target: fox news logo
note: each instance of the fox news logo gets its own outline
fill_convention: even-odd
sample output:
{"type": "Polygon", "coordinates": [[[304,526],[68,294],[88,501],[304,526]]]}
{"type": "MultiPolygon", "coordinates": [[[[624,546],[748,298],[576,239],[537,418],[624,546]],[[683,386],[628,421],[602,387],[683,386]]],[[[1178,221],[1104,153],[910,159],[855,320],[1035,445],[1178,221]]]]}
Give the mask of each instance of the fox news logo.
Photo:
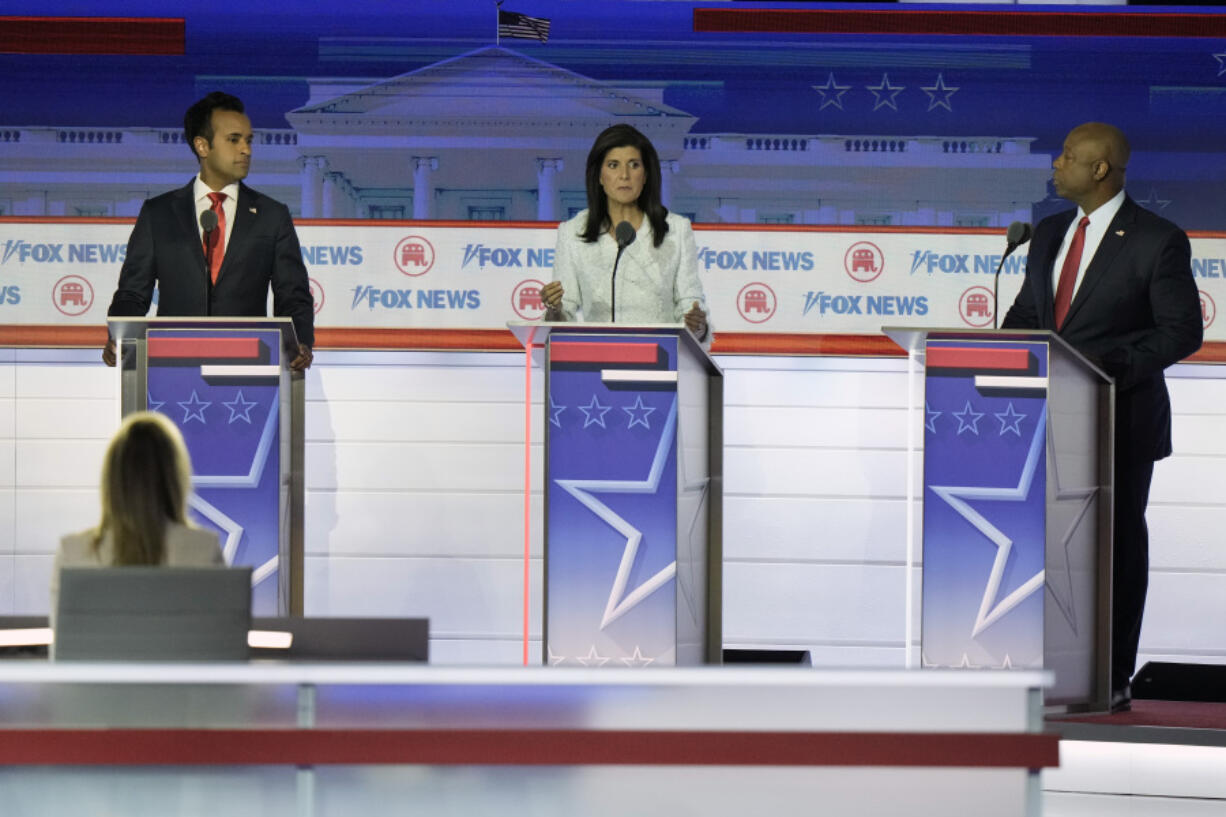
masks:
{"type": "MultiPolygon", "coordinates": [[[[912,255],[910,274],[913,275],[917,272],[926,272],[929,276],[938,271],[947,274],[994,274],[1001,261],[1001,254],[948,254],[938,253],[931,250],[915,250],[912,255]]],[[[1026,256],[1022,254],[1009,256],[1002,268],[1002,274],[1024,274],[1026,270],[1026,256]]]]}
{"type": "Polygon", "coordinates": [[[304,245],[300,248],[304,263],[313,266],[354,266],[361,265],[363,261],[362,247],[355,245],[342,246],[330,245],[304,245]]]}
{"type": "Polygon", "coordinates": [[[812,251],[773,251],[719,250],[703,247],[697,251],[698,262],[706,269],[730,270],[807,271],[814,269],[814,257],[812,251]]]}
{"type": "Polygon", "coordinates": [[[20,239],[10,239],[5,242],[2,255],[0,255],[0,264],[7,264],[11,260],[18,263],[25,263],[29,262],[42,264],[53,263],[122,263],[126,257],[126,244],[80,243],[71,244],[59,243],[33,243],[20,239]]]}
{"type": "Polygon", "coordinates": [[[488,266],[503,268],[552,268],[554,263],[554,248],[534,248],[491,246],[481,243],[465,245],[461,268],[468,268],[470,264],[482,269],[488,266]]]}
{"type": "Polygon", "coordinates": [[[364,285],[357,285],[354,289],[351,311],[363,306],[372,312],[375,308],[388,309],[450,310],[469,309],[476,309],[480,307],[480,290],[408,289],[387,289],[364,285]]]}
{"type": "Polygon", "coordinates": [[[805,294],[805,305],[802,315],[806,315],[815,310],[820,315],[911,315],[922,316],[928,314],[929,304],[926,296],[867,295],[839,295],[818,291],[810,291],[805,294]]]}

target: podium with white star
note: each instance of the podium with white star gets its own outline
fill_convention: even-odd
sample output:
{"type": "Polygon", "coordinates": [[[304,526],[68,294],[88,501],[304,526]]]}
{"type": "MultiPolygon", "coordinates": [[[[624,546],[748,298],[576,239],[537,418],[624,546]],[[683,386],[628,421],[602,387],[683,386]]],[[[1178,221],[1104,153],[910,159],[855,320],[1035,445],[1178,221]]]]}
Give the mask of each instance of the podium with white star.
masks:
{"type": "Polygon", "coordinates": [[[545,453],[545,523],[543,661],[550,665],[599,666],[691,665],[721,662],[722,371],[682,325],[560,324],[511,324],[530,354],[538,348],[546,374],[544,405],[545,453]]]}
{"type": "Polygon", "coordinates": [[[108,328],[119,347],[121,414],[142,410],[160,411],[182,431],[192,460],[194,492],[189,501],[194,523],[218,532],[227,564],[253,566],[252,611],[258,615],[301,615],[303,607],[303,454],[304,376],[288,369],[298,344],[290,318],[110,318],[108,328]]]}
{"type": "Polygon", "coordinates": [[[1046,691],[1046,704],[1068,710],[1105,709],[1109,701],[1112,451],[1114,388],[1112,380],[1053,332],[1022,330],[934,330],[885,328],[884,332],[924,366],[922,410],[923,437],[921,660],[924,667],[1055,669],[1056,683],[1046,691]]]}

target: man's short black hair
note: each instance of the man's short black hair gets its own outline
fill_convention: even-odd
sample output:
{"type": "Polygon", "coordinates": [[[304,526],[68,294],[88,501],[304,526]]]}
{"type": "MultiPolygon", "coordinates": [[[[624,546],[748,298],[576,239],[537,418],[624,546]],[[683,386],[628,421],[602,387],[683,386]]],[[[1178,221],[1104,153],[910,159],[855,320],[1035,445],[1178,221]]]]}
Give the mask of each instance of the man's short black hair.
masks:
{"type": "Polygon", "coordinates": [[[216,110],[232,111],[240,114],[245,112],[244,106],[241,100],[235,96],[219,91],[213,91],[189,107],[184,118],[184,133],[189,149],[198,162],[200,158],[194,147],[194,139],[202,136],[211,146],[214,136],[212,121],[212,113],[216,110]]]}

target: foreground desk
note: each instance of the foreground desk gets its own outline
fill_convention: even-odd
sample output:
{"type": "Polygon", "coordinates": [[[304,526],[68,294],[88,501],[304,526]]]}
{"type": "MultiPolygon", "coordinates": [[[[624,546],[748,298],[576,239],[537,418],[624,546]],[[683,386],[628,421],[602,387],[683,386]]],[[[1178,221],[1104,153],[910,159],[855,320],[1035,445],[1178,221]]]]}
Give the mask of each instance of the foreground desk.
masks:
{"type": "Polygon", "coordinates": [[[1039,769],[1057,765],[1057,737],[1041,733],[1041,690],[1052,678],[1040,672],[995,673],[698,668],[621,671],[553,668],[459,669],[400,664],[77,665],[14,660],[0,665],[0,786],[7,815],[86,813],[213,815],[491,814],[573,815],[782,814],[819,810],[823,813],[877,815],[1029,815],[1039,813],[1039,769]],[[73,723],[54,724],[58,698],[71,694],[78,713],[73,723]]]}

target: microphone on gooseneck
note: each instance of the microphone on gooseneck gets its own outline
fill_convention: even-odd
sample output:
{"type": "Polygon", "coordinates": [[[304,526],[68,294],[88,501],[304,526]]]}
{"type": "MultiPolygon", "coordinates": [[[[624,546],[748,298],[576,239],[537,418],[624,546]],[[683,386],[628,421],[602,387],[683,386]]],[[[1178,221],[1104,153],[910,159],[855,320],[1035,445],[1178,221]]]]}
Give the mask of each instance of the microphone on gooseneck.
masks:
{"type": "Polygon", "coordinates": [[[206,269],[211,269],[211,256],[215,245],[210,236],[213,230],[217,228],[218,224],[218,216],[212,209],[206,209],[200,214],[199,221],[204,233],[204,244],[206,248],[206,269]]]}
{"type": "Polygon", "coordinates": [[[1011,223],[1007,229],[1006,238],[1007,244],[1006,249],[999,263],[994,277],[993,296],[993,329],[998,328],[999,319],[998,310],[998,294],[999,276],[1005,260],[1020,246],[1030,240],[1032,233],[1031,225],[1024,222],[1016,221],[1011,223]]]}
{"type": "Polygon", "coordinates": [[[616,271],[621,256],[626,247],[633,243],[636,238],[636,233],[629,221],[621,221],[616,226],[614,232],[618,247],[617,254],[611,276],[611,322],[615,322],[616,294],[616,271]]]}

